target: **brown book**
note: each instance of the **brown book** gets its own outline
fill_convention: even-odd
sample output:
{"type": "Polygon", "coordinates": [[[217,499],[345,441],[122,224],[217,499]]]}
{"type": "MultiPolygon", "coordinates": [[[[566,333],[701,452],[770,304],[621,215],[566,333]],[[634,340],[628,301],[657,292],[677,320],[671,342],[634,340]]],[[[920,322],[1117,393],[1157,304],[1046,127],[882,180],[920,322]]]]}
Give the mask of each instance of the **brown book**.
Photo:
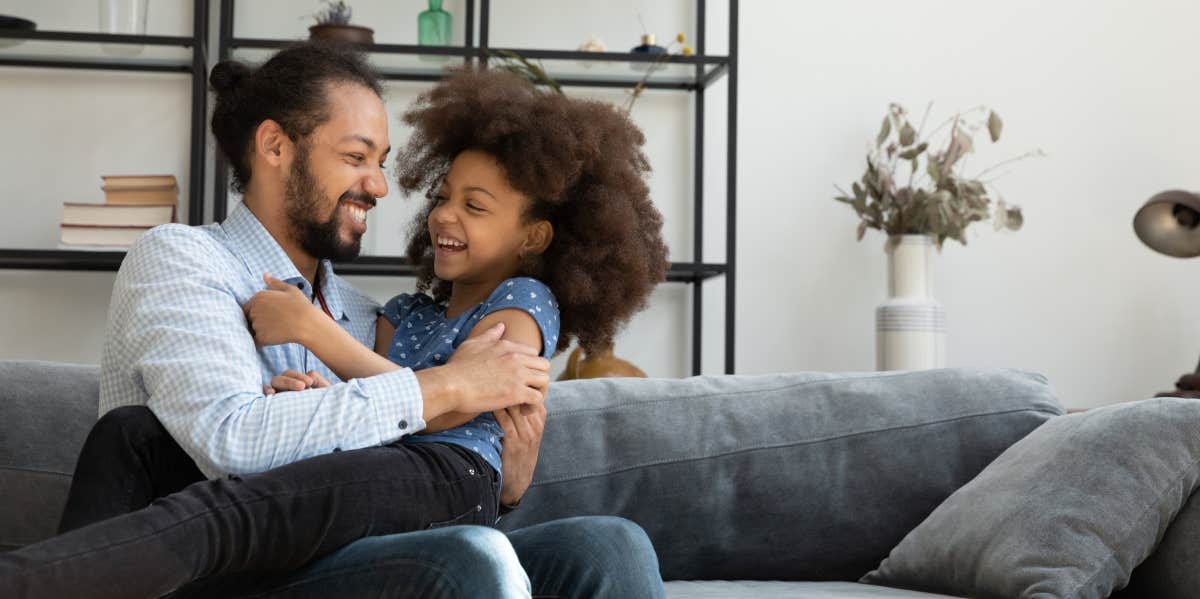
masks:
{"type": "Polygon", "coordinates": [[[101,177],[104,182],[103,189],[107,190],[154,188],[177,188],[177,181],[173,175],[110,175],[101,177]]]}
{"type": "Polygon", "coordinates": [[[108,204],[64,203],[62,224],[69,225],[137,226],[148,227],[173,222],[175,215],[175,203],[136,205],[138,204],[108,204]]]}
{"type": "Polygon", "coordinates": [[[178,193],[177,188],[147,188],[143,189],[131,189],[105,190],[105,203],[112,205],[152,205],[173,204],[177,201],[178,193]]]}
{"type": "Polygon", "coordinates": [[[116,248],[129,248],[139,236],[151,228],[139,226],[103,226],[62,224],[61,229],[61,242],[66,245],[87,246],[106,246],[116,248]]]}

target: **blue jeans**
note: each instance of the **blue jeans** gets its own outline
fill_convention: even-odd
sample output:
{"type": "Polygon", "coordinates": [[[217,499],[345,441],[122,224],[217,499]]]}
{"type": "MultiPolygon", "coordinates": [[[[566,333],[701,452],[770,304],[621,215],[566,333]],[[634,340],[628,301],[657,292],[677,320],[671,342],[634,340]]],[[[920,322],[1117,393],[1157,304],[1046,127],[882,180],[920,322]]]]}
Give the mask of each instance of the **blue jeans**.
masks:
{"type": "MultiPolygon", "coordinates": [[[[252,566],[205,578],[179,588],[171,597],[508,597],[512,596],[657,598],[664,596],[656,556],[645,532],[629,520],[607,517],[570,518],[512,531],[508,535],[470,522],[493,523],[494,507],[481,512],[492,516],[480,521],[473,510],[464,525],[435,527],[431,530],[385,534],[376,520],[374,536],[343,536],[348,544],[323,553],[310,562],[270,573],[252,566]]],[[[80,456],[60,532],[88,527],[74,536],[95,536],[98,529],[113,528],[113,518],[142,508],[160,496],[187,497],[176,493],[186,487],[191,495],[213,483],[188,487],[203,476],[147,408],[121,408],[105,415],[92,430],[80,456]]],[[[224,535],[244,539],[241,559],[265,563],[279,562],[279,552],[295,552],[299,547],[278,545],[287,536],[274,529],[275,533],[224,535]],[[256,537],[261,548],[248,547],[256,537]]],[[[350,459],[352,451],[322,459],[335,472],[350,470],[387,471],[396,466],[392,452],[380,449],[363,451],[363,457],[350,459]],[[388,460],[372,467],[372,460],[388,460]]],[[[319,503],[311,510],[289,509],[293,528],[322,528],[336,537],[338,525],[320,523],[336,505],[319,503]]],[[[443,511],[452,498],[386,492],[387,501],[413,502],[406,511],[443,511]]],[[[129,553],[124,566],[144,570],[155,560],[138,559],[139,551],[117,547],[95,563],[112,565],[116,553],[129,553]]],[[[410,479],[419,470],[449,459],[448,470],[457,458],[432,456],[406,468],[410,479]]],[[[304,485],[325,476],[307,466],[304,485]]],[[[268,480],[305,465],[298,464],[265,474],[268,480]]],[[[199,541],[206,528],[182,539],[188,545],[199,541]]],[[[277,520],[281,515],[266,511],[255,520],[277,520]]],[[[61,545],[87,546],[87,542],[57,543],[61,545]]],[[[417,449],[423,453],[438,448],[429,446],[417,449]]],[[[123,595],[137,587],[125,585],[123,595]]],[[[481,473],[486,464],[475,464],[481,473]]]]}
{"type": "Polygon", "coordinates": [[[557,520],[503,534],[493,528],[469,525],[361,539],[324,558],[292,573],[267,577],[227,577],[214,584],[195,583],[171,595],[170,599],[217,597],[234,599],[381,598],[508,598],[512,597],[658,599],[664,596],[657,560],[649,539],[638,525],[619,517],[587,516],[557,520]]]}

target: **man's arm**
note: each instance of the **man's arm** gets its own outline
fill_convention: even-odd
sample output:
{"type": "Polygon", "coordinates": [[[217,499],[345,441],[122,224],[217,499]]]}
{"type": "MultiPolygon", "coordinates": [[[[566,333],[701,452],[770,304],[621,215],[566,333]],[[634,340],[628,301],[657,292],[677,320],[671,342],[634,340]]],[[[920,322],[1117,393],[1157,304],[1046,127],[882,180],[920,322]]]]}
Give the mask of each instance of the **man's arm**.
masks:
{"type": "Polygon", "coordinates": [[[161,227],[148,233],[129,251],[114,287],[112,317],[118,325],[109,330],[134,353],[127,373],[148,392],[148,406],[207,475],[258,472],[336,449],[351,449],[387,443],[424,427],[426,406],[438,414],[453,406],[454,385],[440,376],[427,376],[423,381],[407,368],[322,389],[263,395],[260,360],[241,309],[230,287],[236,272],[221,270],[227,262],[203,233],[184,227],[161,227]]]}

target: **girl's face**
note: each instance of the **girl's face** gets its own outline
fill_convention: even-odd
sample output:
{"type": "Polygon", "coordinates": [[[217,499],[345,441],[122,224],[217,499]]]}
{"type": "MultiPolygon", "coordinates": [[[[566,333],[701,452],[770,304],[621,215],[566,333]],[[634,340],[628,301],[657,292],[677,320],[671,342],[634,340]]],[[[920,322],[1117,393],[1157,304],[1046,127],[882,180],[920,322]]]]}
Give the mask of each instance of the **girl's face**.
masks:
{"type": "Polygon", "coordinates": [[[476,150],[465,150],[455,158],[435,198],[435,205],[428,218],[428,229],[435,249],[434,272],[439,279],[460,284],[478,284],[489,288],[518,272],[520,256],[528,230],[521,219],[529,198],[511,187],[503,171],[490,154],[476,150]]]}

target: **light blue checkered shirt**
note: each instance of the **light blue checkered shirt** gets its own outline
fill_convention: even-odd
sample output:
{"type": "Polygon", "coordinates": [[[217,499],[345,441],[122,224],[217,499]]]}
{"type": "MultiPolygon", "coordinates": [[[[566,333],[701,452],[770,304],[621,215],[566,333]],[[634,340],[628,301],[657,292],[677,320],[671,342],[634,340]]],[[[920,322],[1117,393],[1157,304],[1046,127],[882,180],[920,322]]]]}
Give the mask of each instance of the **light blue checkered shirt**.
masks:
{"type": "MultiPolygon", "coordinates": [[[[310,287],[283,250],[249,210],[240,203],[223,223],[202,226],[164,225],[145,233],[127,253],[113,288],[101,365],[100,414],[124,405],[147,405],[207,477],[259,472],[338,449],[347,450],[389,443],[424,428],[422,395],[416,378],[410,368],[343,383],[307,349],[294,343],[257,349],[240,306],[265,287],[261,277],[264,272],[298,286],[311,297],[310,287]],[[303,372],[315,369],[334,384],[330,388],[264,395],[261,387],[288,368],[303,372]]],[[[328,261],[321,261],[319,281],[329,310],[345,329],[367,346],[372,346],[378,305],[334,274],[328,261]]]]}

